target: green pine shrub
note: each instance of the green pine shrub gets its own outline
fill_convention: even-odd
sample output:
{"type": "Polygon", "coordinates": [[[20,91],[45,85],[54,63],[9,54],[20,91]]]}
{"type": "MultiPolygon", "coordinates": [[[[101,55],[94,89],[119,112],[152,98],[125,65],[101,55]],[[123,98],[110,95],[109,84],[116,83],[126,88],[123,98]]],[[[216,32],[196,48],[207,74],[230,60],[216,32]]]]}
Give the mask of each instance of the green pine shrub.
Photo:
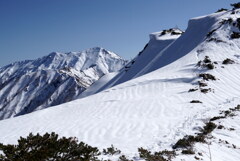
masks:
{"type": "Polygon", "coordinates": [[[98,161],[97,156],[101,154],[96,147],[92,147],[82,142],[78,143],[78,141],[75,137],[71,137],[67,138],[65,137],[59,138],[58,134],[52,132],[51,134],[47,133],[43,135],[38,134],[34,135],[31,132],[26,138],[20,137],[18,144],[14,145],[9,145],[11,144],[6,145],[0,144],[0,151],[2,151],[2,154],[0,154],[0,160],[3,161],[60,161],[98,161]]]}
{"type": "Polygon", "coordinates": [[[121,153],[121,151],[113,146],[114,145],[110,145],[112,146],[106,149],[103,149],[103,154],[106,155],[116,155],[121,153]]]}
{"type": "Polygon", "coordinates": [[[230,5],[235,9],[239,9],[240,7],[240,2],[236,3],[230,5]]]}

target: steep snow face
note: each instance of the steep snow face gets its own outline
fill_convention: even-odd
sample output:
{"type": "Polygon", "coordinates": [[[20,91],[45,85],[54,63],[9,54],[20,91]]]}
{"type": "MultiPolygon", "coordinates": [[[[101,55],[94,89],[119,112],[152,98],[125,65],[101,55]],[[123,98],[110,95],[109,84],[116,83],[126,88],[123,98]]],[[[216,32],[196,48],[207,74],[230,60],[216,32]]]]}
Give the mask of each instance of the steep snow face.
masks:
{"type": "Polygon", "coordinates": [[[44,57],[34,60],[30,60],[13,63],[4,67],[0,68],[0,119],[3,119],[28,113],[37,110],[56,105],[73,100],[87,88],[104,75],[110,72],[115,72],[122,68],[125,64],[127,62],[115,54],[102,48],[96,47],[81,52],[59,53],[54,52],[44,57]]]}
{"type": "MultiPolygon", "coordinates": [[[[137,148],[142,147],[152,151],[157,151],[167,149],[172,151],[172,146],[180,139],[187,135],[196,135],[204,124],[211,118],[218,115],[221,110],[225,110],[236,107],[240,102],[240,77],[239,73],[240,69],[240,32],[239,28],[240,16],[239,10],[223,12],[197,18],[190,20],[188,29],[182,36],[162,50],[150,62],[142,72],[154,70],[154,71],[118,85],[94,95],[57,106],[15,118],[0,121],[0,142],[7,143],[15,143],[20,136],[26,136],[31,132],[35,133],[56,132],[63,136],[76,136],[80,140],[97,147],[102,148],[108,147],[112,144],[123,152],[123,154],[135,160],[142,160],[137,157],[137,148]],[[203,103],[189,103],[193,100],[198,100],[203,103]],[[212,74],[213,78],[206,74],[212,74]],[[205,74],[203,77],[198,74],[205,74]],[[210,78],[214,80],[206,80],[210,78]]],[[[211,143],[208,148],[207,144],[202,144],[198,143],[194,148],[196,155],[182,155],[181,150],[177,151],[178,156],[172,160],[178,161],[183,160],[194,160],[195,156],[205,161],[209,161],[209,148],[212,155],[212,160],[224,161],[228,160],[233,161],[239,160],[240,156],[239,150],[240,144],[240,126],[239,112],[237,112],[235,117],[214,121],[217,125],[221,124],[225,126],[225,129],[215,129],[212,134],[213,138],[210,137],[206,140],[211,143]],[[229,128],[235,128],[230,132],[229,128]],[[232,147],[233,143],[237,148],[232,147]]]]}
{"type": "Polygon", "coordinates": [[[175,41],[176,39],[180,37],[183,32],[184,31],[182,31],[178,29],[170,29],[168,30],[164,30],[160,32],[156,32],[149,35],[150,39],[150,41],[145,46],[143,50],[131,61],[114,77],[104,86],[98,90],[98,92],[100,91],[116,85],[127,81],[140,76],[147,73],[151,72],[153,70],[150,70],[142,72],[143,68],[151,63],[152,60],[155,60],[159,53],[160,52],[162,51],[175,41]]]}

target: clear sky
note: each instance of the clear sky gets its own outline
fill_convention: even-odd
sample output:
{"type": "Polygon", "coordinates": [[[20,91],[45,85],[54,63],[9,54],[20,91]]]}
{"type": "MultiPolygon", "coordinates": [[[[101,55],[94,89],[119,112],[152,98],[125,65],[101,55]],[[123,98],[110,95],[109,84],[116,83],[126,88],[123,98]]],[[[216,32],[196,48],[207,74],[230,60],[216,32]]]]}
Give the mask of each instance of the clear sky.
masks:
{"type": "Polygon", "coordinates": [[[236,0],[0,0],[0,67],[18,60],[34,59],[48,54],[53,51],[63,52],[76,51],[81,51],[88,48],[99,46],[114,52],[127,59],[133,58],[142,49],[149,39],[148,37],[149,33],[171,28],[177,26],[181,29],[186,29],[188,20],[193,17],[200,16],[214,12],[220,8],[230,8],[229,4],[239,2],[236,0]]]}

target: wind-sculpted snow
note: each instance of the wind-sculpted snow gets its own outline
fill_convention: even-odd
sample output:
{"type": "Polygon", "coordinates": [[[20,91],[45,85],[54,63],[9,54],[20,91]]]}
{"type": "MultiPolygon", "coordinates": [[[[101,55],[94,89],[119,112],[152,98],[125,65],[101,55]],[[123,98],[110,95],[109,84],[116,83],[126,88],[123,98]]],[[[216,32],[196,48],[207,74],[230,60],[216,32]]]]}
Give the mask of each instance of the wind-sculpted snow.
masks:
{"type": "Polygon", "coordinates": [[[124,66],[126,61],[121,58],[117,55],[102,48],[95,47],[82,52],[60,53],[53,52],[47,56],[34,60],[30,60],[13,63],[4,67],[0,68],[0,119],[3,119],[28,113],[37,110],[42,109],[70,101],[74,99],[95,82],[104,75],[110,72],[116,72],[124,66]]]}
{"type": "Polygon", "coordinates": [[[143,73],[142,72],[143,68],[147,66],[154,60],[158,57],[158,53],[162,51],[170,45],[178,38],[180,37],[183,32],[184,31],[182,31],[178,29],[170,29],[168,30],[164,30],[160,32],[156,32],[149,35],[150,39],[150,41],[145,46],[143,50],[139,52],[139,54],[132,60],[114,77],[104,86],[98,90],[98,92],[116,85],[122,83],[150,72],[150,70],[143,73]]]}
{"type": "MultiPolygon", "coordinates": [[[[46,109],[15,118],[0,121],[0,142],[7,143],[15,143],[19,136],[27,136],[29,132],[38,133],[36,132],[44,133],[53,131],[63,136],[75,136],[80,140],[97,147],[102,148],[108,147],[112,144],[123,152],[123,154],[134,160],[143,160],[138,157],[137,150],[140,146],[152,151],[173,150],[172,147],[177,141],[187,135],[196,135],[210,118],[219,114],[223,110],[235,107],[240,103],[240,77],[239,73],[240,69],[240,40],[234,32],[240,33],[238,25],[240,20],[240,14],[238,9],[232,15],[232,11],[222,12],[190,20],[188,28],[184,34],[175,41],[170,43],[152,57],[153,59],[143,66],[139,65],[137,68],[139,72],[133,73],[141,75],[140,76],[88,97],[76,100],[51,108],[46,109]],[[222,64],[227,58],[233,60],[233,64],[222,64]],[[199,75],[213,76],[217,79],[205,79],[199,75]],[[195,100],[203,103],[189,103],[195,100]],[[213,68],[208,68],[209,64],[213,65],[213,68]]],[[[239,150],[240,146],[240,120],[239,118],[240,112],[236,112],[236,116],[214,121],[218,125],[225,125],[226,129],[220,129],[216,128],[206,139],[208,144],[204,143],[197,143],[194,147],[195,155],[183,155],[180,148],[177,152],[178,155],[173,160],[178,161],[185,160],[190,161],[199,158],[205,161],[210,160],[209,155],[212,154],[212,160],[223,161],[234,161],[239,160],[240,156],[239,150]],[[229,130],[231,128],[236,130],[229,130]]]]}

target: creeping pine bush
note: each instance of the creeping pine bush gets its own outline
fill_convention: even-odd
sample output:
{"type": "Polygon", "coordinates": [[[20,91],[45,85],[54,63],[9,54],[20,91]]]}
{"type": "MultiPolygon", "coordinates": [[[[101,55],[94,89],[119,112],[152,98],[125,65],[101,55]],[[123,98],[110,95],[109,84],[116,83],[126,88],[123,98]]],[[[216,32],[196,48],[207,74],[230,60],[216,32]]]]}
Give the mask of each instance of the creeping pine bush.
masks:
{"type": "Polygon", "coordinates": [[[129,159],[125,156],[125,155],[122,155],[120,156],[118,161],[134,161],[129,159]]]}
{"type": "Polygon", "coordinates": [[[2,154],[0,154],[0,160],[3,161],[91,161],[98,161],[97,156],[101,154],[98,149],[90,146],[82,142],[78,143],[77,139],[72,137],[68,138],[65,137],[59,138],[59,136],[53,132],[52,134],[47,133],[42,136],[38,134],[34,135],[31,132],[26,138],[20,137],[17,145],[6,145],[0,144],[0,151],[2,151],[2,154]]]}
{"type": "Polygon", "coordinates": [[[240,8],[240,2],[236,3],[230,5],[235,9],[236,9],[240,8]]]}
{"type": "Polygon", "coordinates": [[[201,87],[206,87],[207,85],[208,84],[202,81],[200,81],[198,83],[200,88],[201,87]]]}
{"type": "Polygon", "coordinates": [[[189,103],[203,103],[201,101],[197,100],[193,100],[189,103]]]}
{"type": "Polygon", "coordinates": [[[149,151],[148,150],[141,147],[142,148],[138,148],[138,150],[140,158],[141,158],[147,161],[169,161],[176,156],[176,152],[175,151],[171,151],[165,150],[157,152],[151,153],[153,152],[149,151]]]}
{"type": "Polygon", "coordinates": [[[195,154],[194,150],[192,149],[185,149],[187,150],[182,150],[182,154],[191,154],[189,155],[195,154]]]}
{"type": "Polygon", "coordinates": [[[192,149],[194,144],[197,142],[205,143],[206,142],[205,140],[207,135],[211,133],[217,126],[217,125],[210,121],[208,122],[207,122],[203,128],[202,130],[201,128],[200,134],[199,132],[196,136],[188,135],[184,136],[184,138],[180,139],[174,144],[172,148],[175,149],[181,148],[182,149],[186,149],[186,151],[181,152],[184,154],[190,154],[194,151],[192,149]]]}
{"type": "Polygon", "coordinates": [[[193,92],[199,90],[197,89],[189,89],[188,92],[193,92]]]}
{"type": "Polygon", "coordinates": [[[233,32],[231,35],[232,40],[233,39],[237,39],[240,38],[240,33],[236,32],[233,32]]]}
{"type": "Polygon", "coordinates": [[[228,64],[232,64],[236,63],[232,60],[228,58],[226,59],[221,63],[227,65],[228,64]]]}
{"type": "Polygon", "coordinates": [[[216,77],[210,74],[206,73],[202,73],[198,75],[200,76],[198,77],[204,78],[202,79],[208,81],[211,80],[216,80],[216,77]]]}
{"type": "Polygon", "coordinates": [[[164,158],[161,154],[155,153],[153,154],[149,151],[143,148],[139,148],[138,150],[140,158],[145,159],[147,161],[166,161],[168,160],[164,158]]]}
{"type": "Polygon", "coordinates": [[[106,149],[103,149],[103,154],[106,155],[116,155],[121,153],[121,151],[113,146],[114,145],[110,145],[112,146],[106,149]]]}
{"type": "Polygon", "coordinates": [[[222,9],[218,9],[216,12],[216,13],[226,11],[228,10],[224,8],[220,8],[222,9]]]}
{"type": "Polygon", "coordinates": [[[211,63],[213,62],[211,60],[207,55],[202,62],[201,59],[197,64],[197,66],[209,69],[214,69],[214,64],[212,64],[216,62],[211,63]]]}

